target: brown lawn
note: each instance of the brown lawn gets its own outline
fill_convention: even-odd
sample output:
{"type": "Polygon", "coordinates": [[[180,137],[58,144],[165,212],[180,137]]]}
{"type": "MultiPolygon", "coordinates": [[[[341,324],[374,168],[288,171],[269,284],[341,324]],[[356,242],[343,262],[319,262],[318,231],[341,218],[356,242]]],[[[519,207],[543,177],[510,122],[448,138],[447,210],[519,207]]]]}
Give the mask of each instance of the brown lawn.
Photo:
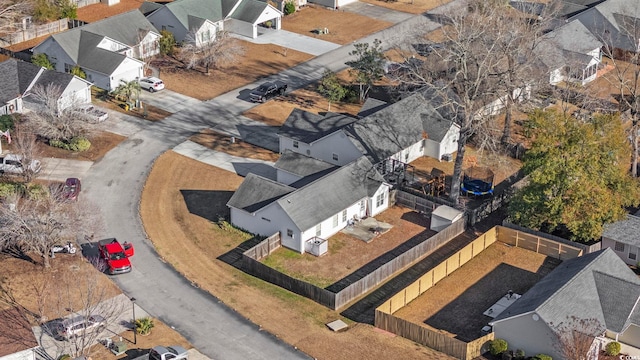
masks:
{"type": "Polygon", "coordinates": [[[558,265],[561,261],[527,250],[510,246],[497,242],[491,245],[477,256],[429,289],[406,306],[397,311],[394,315],[442,332],[464,341],[470,341],[480,337],[480,329],[492,319],[482,314],[510,290],[518,294],[523,294],[558,265]]]}
{"type": "Polygon", "coordinates": [[[282,29],[304,35],[343,45],[348,44],[367,35],[371,34],[391,26],[392,23],[374,19],[361,15],[349,12],[341,11],[337,11],[314,5],[309,5],[302,8],[295,13],[284,17],[282,23],[282,29]],[[313,30],[325,28],[329,29],[329,34],[325,34],[319,35],[313,30]]]}
{"type": "Polygon", "coordinates": [[[120,0],[118,4],[109,6],[105,4],[100,3],[78,8],[77,13],[77,19],[80,20],[91,23],[112,16],[140,8],[140,7],[144,0],[120,0]]]}
{"type": "Polygon", "coordinates": [[[204,217],[215,218],[221,214],[228,216],[228,210],[225,204],[242,181],[241,177],[223,170],[204,164],[169,151],[157,159],[144,187],[141,202],[141,215],[145,229],[160,255],[190,280],[271,333],[316,358],[329,359],[361,359],[384,358],[429,359],[444,359],[449,357],[399,337],[391,336],[368,325],[350,323],[352,327],[345,332],[333,333],[324,324],[342,317],[336,312],[277,287],[247,275],[216,258],[234,248],[246,238],[241,233],[218,226],[204,217]],[[188,212],[183,190],[202,190],[200,194],[192,192],[188,201],[206,201],[206,213],[199,216],[188,212]],[[181,251],[175,251],[177,243],[181,251]]]}
{"type": "Polygon", "coordinates": [[[160,77],[165,83],[166,88],[179,93],[202,100],[207,100],[255,81],[262,77],[275,74],[312,58],[311,55],[289,49],[285,53],[282,47],[270,44],[256,44],[244,41],[239,41],[244,50],[244,54],[233,63],[224,65],[216,69],[210,69],[210,74],[206,75],[204,69],[185,69],[182,63],[174,58],[169,57],[159,58],[151,61],[151,65],[160,69],[160,77]]]}
{"type": "Polygon", "coordinates": [[[415,14],[420,14],[445,4],[450,1],[444,0],[400,0],[396,1],[392,0],[361,0],[364,2],[387,8],[394,10],[415,14]]]}
{"type": "Polygon", "coordinates": [[[236,156],[274,162],[278,160],[279,154],[273,152],[269,150],[255,146],[245,142],[240,139],[235,139],[233,143],[228,135],[221,134],[209,129],[205,129],[198,134],[192,136],[189,140],[197,143],[213,150],[228,153],[236,156]]]}

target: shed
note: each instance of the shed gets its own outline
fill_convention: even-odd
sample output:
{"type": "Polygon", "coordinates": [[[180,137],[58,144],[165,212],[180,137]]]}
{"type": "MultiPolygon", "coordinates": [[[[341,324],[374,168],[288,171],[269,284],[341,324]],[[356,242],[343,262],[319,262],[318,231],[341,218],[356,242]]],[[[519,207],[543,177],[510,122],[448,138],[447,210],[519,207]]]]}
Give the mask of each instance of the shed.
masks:
{"type": "Polygon", "coordinates": [[[430,229],[438,232],[446,228],[456,221],[463,217],[464,213],[460,211],[446,205],[440,205],[432,212],[431,217],[431,222],[430,229]]]}

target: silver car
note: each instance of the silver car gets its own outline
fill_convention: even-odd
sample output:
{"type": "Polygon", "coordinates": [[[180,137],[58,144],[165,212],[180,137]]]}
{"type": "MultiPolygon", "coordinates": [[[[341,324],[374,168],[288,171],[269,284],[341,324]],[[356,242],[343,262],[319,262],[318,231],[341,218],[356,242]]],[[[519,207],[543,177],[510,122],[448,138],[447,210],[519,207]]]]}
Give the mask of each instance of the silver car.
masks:
{"type": "Polygon", "coordinates": [[[162,80],[156,77],[147,77],[139,79],[139,83],[141,88],[150,91],[148,92],[153,92],[161,90],[163,90],[165,86],[162,80]]]}
{"type": "Polygon", "coordinates": [[[66,340],[76,337],[84,336],[86,333],[96,331],[100,332],[104,330],[106,326],[106,322],[103,316],[97,315],[90,315],[88,316],[78,316],[64,320],[60,323],[56,334],[58,338],[66,340]]]}
{"type": "MultiPolygon", "coordinates": [[[[11,154],[7,154],[3,156],[0,154],[0,173],[4,173],[18,175],[22,175],[24,172],[24,166],[21,155],[11,154]]],[[[30,164],[29,168],[32,172],[37,174],[41,169],[41,164],[39,160],[33,159],[30,164]]]]}

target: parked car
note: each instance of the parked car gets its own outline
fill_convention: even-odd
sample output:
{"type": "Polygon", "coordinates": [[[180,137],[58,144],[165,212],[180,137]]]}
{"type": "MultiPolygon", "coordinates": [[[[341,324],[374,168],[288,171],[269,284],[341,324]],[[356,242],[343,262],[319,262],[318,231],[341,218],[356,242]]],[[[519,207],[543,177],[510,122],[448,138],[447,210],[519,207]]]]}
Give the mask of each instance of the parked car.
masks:
{"type": "Polygon", "coordinates": [[[83,315],[62,320],[58,325],[54,335],[59,339],[68,340],[72,338],[82,336],[88,332],[98,331],[99,332],[103,331],[106,327],[106,323],[105,318],[99,315],[81,316],[83,315]]]}
{"type": "Polygon", "coordinates": [[[80,179],[76,178],[67,178],[64,183],[59,182],[53,183],[50,187],[50,193],[61,201],[77,201],[81,190],[81,183],[80,179]]]}
{"type": "Polygon", "coordinates": [[[91,104],[85,104],[79,105],[74,107],[73,110],[80,114],[82,116],[86,117],[87,120],[91,122],[101,122],[105,121],[108,117],[108,113],[97,108],[91,104]]]}
{"type": "Polygon", "coordinates": [[[109,238],[111,239],[100,240],[98,243],[98,249],[100,254],[100,258],[107,264],[107,272],[112,275],[130,272],[132,268],[129,258],[134,255],[134,249],[132,244],[127,242],[121,243],[116,238],[109,238]]]}
{"type": "MultiPolygon", "coordinates": [[[[0,173],[2,174],[6,173],[9,174],[20,175],[24,174],[25,167],[22,161],[22,156],[15,154],[8,154],[4,156],[0,155],[0,173]]],[[[29,165],[29,169],[34,173],[38,173],[41,169],[41,164],[39,160],[33,159],[29,165]]]]}
{"type": "Polygon", "coordinates": [[[134,360],[188,360],[188,355],[187,350],[180,346],[170,346],[166,347],[162,346],[156,346],[151,349],[149,353],[133,359],[134,360]]]}
{"type": "Polygon", "coordinates": [[[273,82],[268,82],[263,84],[256,89],[250,92],[250,97],[251,101],[256,102],[264,102],[273,97],[284,94],[287,88],[287,84],[278,80],[273,82]]]}
{"type": "Polygon", "coordinates": [[[163,90],[165,86],[162,80],[156,77],[147,77],[139,79],[139,83],[141,88],[150,91],[148,92],[153,92],[163,90]]]}

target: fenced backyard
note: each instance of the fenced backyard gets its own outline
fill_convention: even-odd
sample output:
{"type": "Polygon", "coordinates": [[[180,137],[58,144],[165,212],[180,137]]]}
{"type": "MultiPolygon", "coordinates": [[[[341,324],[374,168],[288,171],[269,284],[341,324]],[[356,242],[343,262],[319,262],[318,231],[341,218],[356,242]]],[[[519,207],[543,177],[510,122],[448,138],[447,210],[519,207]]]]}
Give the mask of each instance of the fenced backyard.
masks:
{"type": "Polygon", "coordinates": [[[7,47],[19,43],[28,41],[39,37],[64,31],[69,28],[69,19],[65,18],[36,26],[32,25],[25,29],[19,30],[12,33],[6,34],[0,37],[0,47],[7,47]]]}
{"type": "MultiPolygon", "coordinates": [[[[500,226],[496,226],[480,236],[463,248],[427,272],[414,282],[380,305],[375,312],[375,326],[460,359],[470,359],[481,356],[485,342],[493,339],[493,333],[468,341],[446,331],[431,328],[418,322],[394,315],[396,313],[477,256],[494,243],[499,242],[506,245],[536,252],[540,254],[564,260],[583,255],[585,250],[578,246],[574,246],[536,235],[500,226]]],[[[547,269],[542,269],[542,274],[552,268],[554,264],[546,264],[547,269]]],[[[453,309],[450,298],[445,308],[453,309]]],[[[475,291],[487,291],[476,287],[475,291]]],[[[443,322],[441,318],[434,322],[443,322]]],[[[422,297],[426,302],[431,300],[422,297]]],[[[496,294],[486,294],[491,297],[496,294]]],[[[435,321],[424,321],[427,323],[435,321]]]]}
{"type": "Polygon", "coordinates": [[[460,220],[433,236],[414,246],[362,276],[356,276],[348,285],[339,287],[338,291],[330,291],[283,273],[258,261],[280,247],[280,241],[279,234],[275,234],[244,252],[242,258],[242,267],[245,272],[300,295],[311,299],[331,309],[336,310],[340,309],[388,279],[398,272],[428,255],[444,244],[465,231],[465,220],[460,220]]]}

